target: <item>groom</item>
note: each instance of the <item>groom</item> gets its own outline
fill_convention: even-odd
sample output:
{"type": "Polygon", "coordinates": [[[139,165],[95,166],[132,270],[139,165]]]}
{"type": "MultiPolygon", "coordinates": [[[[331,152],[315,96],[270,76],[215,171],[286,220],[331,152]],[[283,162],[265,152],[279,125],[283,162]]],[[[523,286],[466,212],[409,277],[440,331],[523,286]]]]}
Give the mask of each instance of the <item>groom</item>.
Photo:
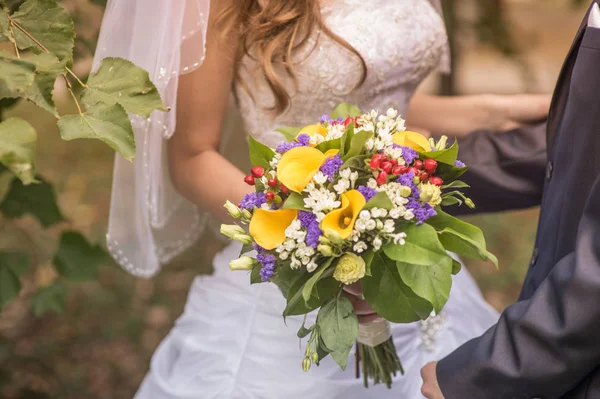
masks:
{"type": "Polygon", "coordinates": [[[497,135],[482,133],[473,135],[462,142],[460,157],[473,167],[466,178],[479,189],[470,196],[485,211],[531,206],[541,199],[541,212],[535,248],[519,302],[506,309],[497,324],[481,337],[470,341],[438,363],[430,363],[422,369],[423,385],[422,392],[429,399],[503,399],[566,398],[581,399],[600,398],[600,15],[599,0],[595,0],[578,33],[560,74],[549,115],[547,130],[547,155],[541,152],[543,130],[530,136],[519,130],[497,135]],[[541,164],[546,163],[544,176],[539,178],[541,164]]]}

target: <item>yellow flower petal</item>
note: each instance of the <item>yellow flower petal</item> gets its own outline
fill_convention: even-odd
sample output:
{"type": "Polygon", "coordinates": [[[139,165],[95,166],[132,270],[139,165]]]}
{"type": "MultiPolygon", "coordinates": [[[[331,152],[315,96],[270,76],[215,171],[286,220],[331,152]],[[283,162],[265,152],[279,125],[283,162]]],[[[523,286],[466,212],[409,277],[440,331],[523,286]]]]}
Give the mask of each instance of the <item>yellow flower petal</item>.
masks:
{"type": "Polygon", "coordinates": [[[393,143],[403,146],[409,147],[417,151],[422,152],[427,152],[431,151],[431,147],[428,139],[424,136],[418,133],[409,131],[404,131],[393,134],[393,143]]]}
{"type": "Polygon", "coordinates": [[[318,134],[324,137],[326,137],[328,132],[327,128],[326,128],[320,124],[316,124],[314,125],[309,125],[305,127],[300,131],[298,135],[305,134],[312,137],[313,136],[318,134]]]}
{"type": "Polygon", "coordinates": [[[254,213],[249,226],[249,230],[250,234],[254,239],[258,245],[267,250],[272,250],[285,241],[285,231],[297,217],[298,210],[269,210],[257,209],[254,213]]]}
{"type": "Polygon", "coordinates": [[[341,200],[342,204],[340,208],[331,212],[325,216],[321,223],[321,230],[326,231],[329,229],[336,231],[340,235],[342,239],[346,239],[351,235],[354,224],[360,212],[366,204],[366,201],[363,195],[357,190],[351,190],[341,195],[341,200]]]}
{"type": "Polygon", "coordinates": [[[297,147],[286,152],[278,162],[277,173],[277,177],[286,187],[295,192],[301,193],[312,179],[327,157],[320,151],[311,147],[297,147]]]}
{"type": "Polygon", "coordinates": [[[340,152],[340,150],[338,149],[331,149],[327,151],[323,154],[328,158],[332,158],[340,152]]]}

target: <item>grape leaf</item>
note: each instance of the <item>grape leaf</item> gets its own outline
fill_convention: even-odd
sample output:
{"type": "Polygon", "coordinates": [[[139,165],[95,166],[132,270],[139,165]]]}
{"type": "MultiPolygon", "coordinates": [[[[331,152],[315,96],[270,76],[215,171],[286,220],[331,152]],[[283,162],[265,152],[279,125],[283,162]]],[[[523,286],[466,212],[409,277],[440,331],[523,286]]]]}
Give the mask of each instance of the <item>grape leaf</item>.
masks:
{"type": "Polygon", "coordinates": [[[31,304],[33,313],[38,317],[50,311],[57,313],[61,313],[64,312],[66,295],[67,291],[65,285],[61,282],[57,282],[47,287],[42,288],[32,297],[31,304]]]}
{"type": "Polygon", "coordinates": [[[52,93],[54,89],[56,79],[58,74],[64,71],[66,64],[58,60],[52,53],[43,53],[26,59],[28,61],[34,63],[36,67],[35,75],[33,83],[23,96],[50,113],[57,118],[59,117],[53,98],[52,93]]]}
{"type": "Polygon", "coordinates": [[[30,266],[30,258],[28,254],[21,252],[0,252],[0,308],[4,306],[15,298],[16,298],[21,290],[21,284],[18,277],[23,274],[30,266]]]}
{"type": "Polygon", "coordinates": [[[12,182],[15,178],[14,174],[11,172],[5,169],[1,170],[0,171],[0,204],[5,199],[9,192],[12,184],[12,182]]]}
{"type": "Polygon", "coordinates": [[[11,54],[4,50],[0,50],[0,98],[16,98],[22,93],[26,92],[33,83],[34,79],[35,64],[27,61],[16,58],[11,54]]]}
{"type": "MultiPolygon", "coordinates": [[[[38,41],[50,52],[56,55],[60,61],[66,61],[67,64],[72,65],[75,34],[73,21],[65,9],[54,0],[27,0],[20,6],[19,10],[12,15],[14,21],[38,41]]],[[[28,49],[38,54],[45,51],[19,29],[14,29],[18,47],[23,50],[28,49]]]]}
{"type": "Polygon", "coordinates": [[[97,246],[92,246],[84,236],[77,232],[64,232],[61,237],[59,247],[53,259],[53,263],[60,275],[70,280],[85,281],[97,278],[98,272],[98,268],[106,259],[106,254],[104,250],[97,246]]]}
{"type": "Polygon", "coordinates": [[[89,106],[102,102],[107,105],[120,104],[127,112],[139,115],[147,119],[154,110],[168,111],[163,103],[157,89],[150,79],[148,72],[125,59],[111,57],[103,60],[95,73],[91,74],[87,82],[87,86],[82,95],[82,101],[89,106]]]}
{"type": "Polygon", "coordinates": [[[10,118],[5,121],[0,123],[0,163],[4,165],[10,170],[25,184],[29,184],[35,181],[35,158],[37,135],[33,127],[27,121],[17,118],[10,118]]]}
{"type": "Polygon", "coordinates": [[[317,316],[317,325],[322,339],[325,346],[331,351],[331,355],[341,368],[345,370],[348,360],[348,355],[357,338],[358,332],[358,320],[351,303],[347,298],[339,296],[335,296],[322,306],[317,316]]]}
{"type": "Polygon", "coordinates": [[[124,108],[118,104],[107,106],[103,104],[96,104],[88,109],[84,114],[70,115],[65,116],[58,120],[58,124],[61,136],[66,141],[83,138],[99,139],[123,155],[126,159],[131,160],[135,155],[135,139],[132,126],[129,118],[124,108]]]}
{"type": "Polygon", "coordinates": [[[47,227],[60,222],[64,220],[56,202],[56,198],[53,187],[38,176],[40,183],[36,184],[24,185],[19,179],[14,179],[9,192],[0,205],[0,211],[6,216],[10,218],[18,218],[28,213],[32,214],[39,220],[43,227],[47,227]]]}
{"type": "Polygon", "coordinates": [[[10,30],[10,24],[8,16],[8,10],[0,5],[0,42],[11,41],[9,42],[14,42],[10,30]]]}
{"type": "Polygon", "coordinates": [[[0,252],[0,267],[8,267],[13,271],[16,276],[20,276],[24,274],[29,268],[31,263],[31,258],[26,252],[12,251],[6,252],[0,252]]]}

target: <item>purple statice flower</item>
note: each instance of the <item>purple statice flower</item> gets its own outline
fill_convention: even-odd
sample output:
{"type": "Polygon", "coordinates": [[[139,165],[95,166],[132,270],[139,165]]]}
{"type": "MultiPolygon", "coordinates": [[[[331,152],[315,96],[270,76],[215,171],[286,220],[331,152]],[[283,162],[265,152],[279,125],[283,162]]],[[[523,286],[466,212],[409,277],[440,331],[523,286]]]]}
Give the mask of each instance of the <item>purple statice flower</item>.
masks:
{"type": "Polygon", "coordinates": [[[305,146],[310,146],[310,136],[306,134],[300,134],[297,138],[297,142],[288,142],[284,141],[279,143],[276,148],[276,153],[283,154],[290,150],[294,148],[305,146]]]}
{"type": "Polygon", "coordinates": [[[321,124],[330,123],[333,121],[330,117],[329,115],[325,114],[320,117],[319,121],[321,124]]]}
{"type": "Polygon", "coordinates": [[[412,164],[414,160],[418,158],[418,152],[413,149],[409,147],[402,146],[395,144],[393,144],[394,148],[401,148],[402,150],[402,155],[408,165],[412,164]]]}
{"type": "Polygon", "coordinates": [[[256,207],[259,208],[263,204],[267,202],[265,193],[251,193],[245,195],[239,205],[240,209],[245,209],[251,211],[256,207]]]}
{"type": "Polygon", "coordinates": [[[406,205],[406,208],[412,211],[415,216],[416,221],[417,220],[416,224],[419,225],[421,224],[431,217],[436,216],[437,214],[433,207],[429,204],[423,204],[417,199],[413,197],[409,197],[409,201],[406,205]]]}
{"type": "Polygon", "coordinates": [[[415,174],[411,171],[399,176],[397,180],[397,182],[403,185],[403,186],[407,186],[411,188],[412,193],[412,197],[418,198],[419,196],[418,188],[416,184],[415,185],[414,180],[415,174]]]}
{"type": "Polygon", "coordinates": [[[323,174],[327,176],[329,181],[333,182],[337,173],[344,162],[338,154],[333,157],[329,158],[324,162],[320,168],[320,170],[323,174]]]}
{"type": "Polygon", "coordinates": [[[256,243],[253,244],[253,248],[258,254],[266,252],[266,250],[256,243]]]}
{"type": "Polygon", "coordinates": [[[262,267],[260,273],[262,281],[266,281],[273,277],[275,271],[276,261],[276,257],[272,254],[264,253],[260,253],[262,254],[257,255],[257,260],[261,263],[262,267]]]}
{"type": "Polygon", "coordinates": [[[454,166],[461,168],[467,166],[462,161],[458,160],[456,160],[454,166]]]}
{"type": "Polygon", "coordinates": [[[319,244],[319,238],[322,234],[319,224],[316,217],[313,213],[305,211],[300,211],[298,215],[298,220],[300,220],[301,226],[307,230],[307,233],[305,241],[307,245],[311,247],[316,249],[319,244]]]}
{"type": "Polygon", "coordinates": [[[342,123],[345,121],[345,118],[341,117],[338,117],[337,120],[337,122],[342,123]]]}
{"type": "Polygon", "coordinates": [[[357,189],[363,196],[367,202],[373,198],[377,193],[377,190],[374,189],[366,186],[359,186],[357,189]]]}

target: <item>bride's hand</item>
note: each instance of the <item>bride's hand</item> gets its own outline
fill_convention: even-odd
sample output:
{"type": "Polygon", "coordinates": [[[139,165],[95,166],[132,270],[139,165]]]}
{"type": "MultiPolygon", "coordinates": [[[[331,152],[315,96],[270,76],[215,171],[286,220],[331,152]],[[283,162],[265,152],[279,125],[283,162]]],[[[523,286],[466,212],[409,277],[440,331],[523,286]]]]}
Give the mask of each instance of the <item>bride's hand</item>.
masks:
{"type": "Polygon", "coordinates": [[[547,95],[529,95],[522,94],[518,95],[483,95],[479,96],[481,103],[479,115],[480,120],[478,124],[481,129],[496,131],[505,131],[513,129],[525,124],[543,120],[547,117],[551,100],[551,96],[547,95]]]}
{"type": "Polygon", "coordinates": [[[358,282],[344,287],[343,294],[345,297],[349,299],[353,306],[357,315],[360,324],[367,324],[376,320],[381,317],[373,310],[369,304],[364,298],[361,287],[360,282],[358,282]]]}

